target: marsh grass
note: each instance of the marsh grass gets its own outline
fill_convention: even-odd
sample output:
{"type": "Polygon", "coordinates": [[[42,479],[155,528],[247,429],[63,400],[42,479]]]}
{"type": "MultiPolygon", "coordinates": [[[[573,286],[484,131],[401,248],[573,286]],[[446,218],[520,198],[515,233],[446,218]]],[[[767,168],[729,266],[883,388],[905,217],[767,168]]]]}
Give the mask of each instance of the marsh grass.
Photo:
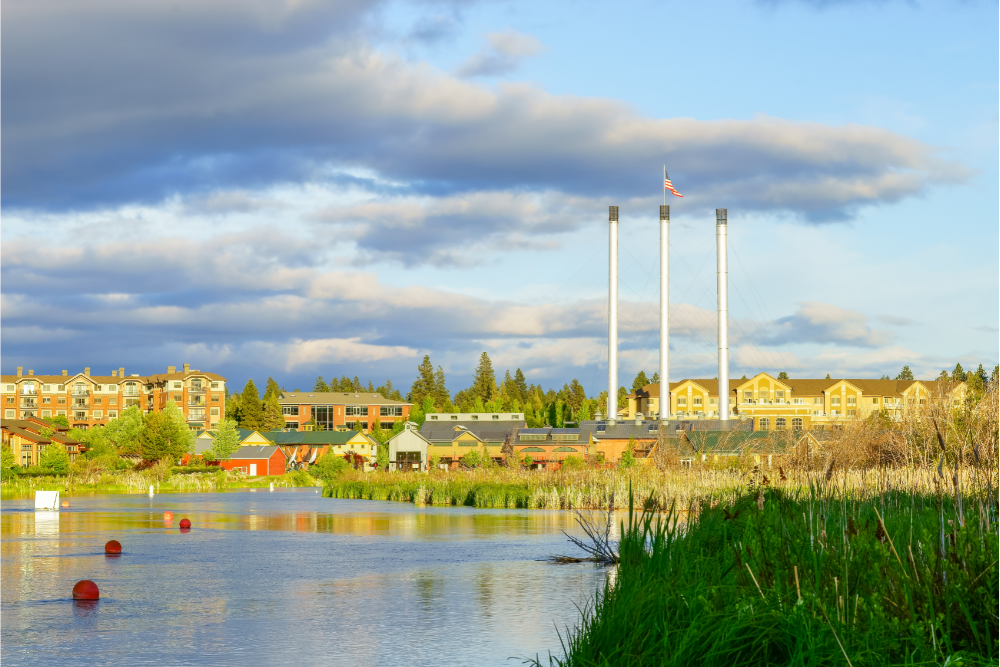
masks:
{"type": "Polygon", "coordinates": [[[997,498],[992,486],[970,486],[965,493],[956,483],[950,495],[940,482],[932,492],[894,488],[875,491],[839,486],[821,477],[806,488],[759,488],[728,503],[699,504],[683,515],[673,507],[660,514],[630,509],[620,543],[620,564],[603,591],[583,613],[580,628],[565,634],[562,657],[549,657],[550,665],[580,666],[603,665],[867,665],[998,664],[998,567],[997,498]]]}
{"type": "Polygon", "coordinates": [[[168,466],[154,466],[144,471],[96,472],[85,475],[72,475],[64,477],[17,477],[4,481],[0,488],[3,500],[31,497],[36,490],[58,490],[66,496],[93,494],[129,494],[146,492],[151,484],[158,493],[204,492],[249,488],[267,488],[272,482],[277,487],[319,486],[320,482],[301,471],[270,477],[250,477],[237,471],[222,471],[187,474],[172,474],[168,466]]]}

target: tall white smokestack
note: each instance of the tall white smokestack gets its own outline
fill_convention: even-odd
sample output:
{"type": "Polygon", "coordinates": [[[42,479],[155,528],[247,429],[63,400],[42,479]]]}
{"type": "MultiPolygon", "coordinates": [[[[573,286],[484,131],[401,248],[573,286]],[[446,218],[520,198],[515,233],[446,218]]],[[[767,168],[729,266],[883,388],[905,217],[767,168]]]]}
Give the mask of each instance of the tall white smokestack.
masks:
{"type": "Polygon", "coordinates": [[[668,420],[670,411],[669,378],[669,233],[670,211],[669,205],[660,205],[660,352],[659,375],[660,380],[659,389],[659,419],[664,422],[668,420]]]}
{"type": "Polygon", "coordinates": [[[609,268],[609,370],[608,383],[607,418],[609,423],[614,423],[618,417],[617,394],[618,381],[617,374],[618,317],[618,229],[619,206],[609,206],[609,243],[610,247],[609,268]]]}
{"type": "Polygon", "coordinates": [[[724,420],[729,420],[729,371],[728,348],[728,276],[727,253],[727,209],[716,209],[717,225],[717,262],[718,320],[718,347],[719,419],[724,420]]]}

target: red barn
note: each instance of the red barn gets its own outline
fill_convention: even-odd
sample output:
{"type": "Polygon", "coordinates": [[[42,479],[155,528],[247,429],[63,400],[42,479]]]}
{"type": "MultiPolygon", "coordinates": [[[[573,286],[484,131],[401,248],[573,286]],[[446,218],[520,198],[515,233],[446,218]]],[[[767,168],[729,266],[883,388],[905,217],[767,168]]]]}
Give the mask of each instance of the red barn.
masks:
{"type": "Polygon", "coordinates": [[[250,476],[268,476],[283,475],[286,470],[286,456],[278,446],[243,446],[227,460],[218,462],[220,466],[227,470],[239,469],[250,476]]]}

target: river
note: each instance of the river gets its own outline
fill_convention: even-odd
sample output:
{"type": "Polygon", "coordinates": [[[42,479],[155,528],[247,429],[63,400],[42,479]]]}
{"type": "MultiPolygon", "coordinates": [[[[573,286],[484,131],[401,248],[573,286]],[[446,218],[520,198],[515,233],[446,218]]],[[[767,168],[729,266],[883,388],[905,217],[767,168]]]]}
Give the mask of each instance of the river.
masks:
{"type": "Polygon", "coordinates": [[[404,503],[325,499],[313,489],[264,489],[214,493],[72,497],[60,512],[35,512],[31,500],[3,501],[0,525],[0,657],[5,665],[517,665],[526,657],[559,652],[559,635],[579,622],[579,611],[603,584],[607,571],[589,564],[557,565],[541,560],[555,553],[577,555],[561,531],[579,534],[572,512],[536,510],[490,510],[461,507],[420,507],[404,503]],[[80,579],[92,579],[102,591],[97,603],[72,602],[71,587],[80,579]],[[104,544],[114,538],[122,543],[122,556],[105,557],[104,544]],[[181,518],[191,519],[192,531],[184,533],[178,527],[181,518]],[[169,526],[162,515],[169,510],[175,516],[169,526]]]}

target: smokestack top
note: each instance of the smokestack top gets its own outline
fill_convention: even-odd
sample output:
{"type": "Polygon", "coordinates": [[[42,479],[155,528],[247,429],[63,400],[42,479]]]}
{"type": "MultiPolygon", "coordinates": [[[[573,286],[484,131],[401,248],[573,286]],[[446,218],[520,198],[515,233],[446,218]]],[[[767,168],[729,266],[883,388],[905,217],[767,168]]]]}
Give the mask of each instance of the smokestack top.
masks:
{"type": "Polygon", "coordinates": [[[17,367],[17,377],[22,377],[23,373],[23,367],[17,367]]]}
{"type": "Polygon", "coordinates": [[[113,377],[117,377],[117,373],[118,371],[113,369],[111,372],[111,376],[113,377]]]}
{"type": "Polygon", "coordinates": [[[619,206],[609,206],[609,222],[618,222],[619,218],[619,206]]]}
{"type": "Polygon", "coordinates": [[[660,205],[660,221],[665,220],[670,221],[670,205],[660,205]]]}
{"type": "Polygon", "coordinates": [[[84,375],[89,377],[90,375],[90,367],[85,367],[84,370],[84,375]]]}
{"type": "Polygon", "coordinates": [[[65,370],[65,369],[61,371],[61,375],[64,376],[68,376],[68,370],[65,370]]]}
{"type": "Polygon", "coordinates": [[[717,208],[716,211],[717,224],[723,224],[721,225],[727,224],[727,208],[717,208]]]}
{"type": "Polygon", "coordinates": [[[188,363],[184,363],[183,366],[183,372],[187,373],[188,372],[190,371],[190,364],[188,363]]]}

